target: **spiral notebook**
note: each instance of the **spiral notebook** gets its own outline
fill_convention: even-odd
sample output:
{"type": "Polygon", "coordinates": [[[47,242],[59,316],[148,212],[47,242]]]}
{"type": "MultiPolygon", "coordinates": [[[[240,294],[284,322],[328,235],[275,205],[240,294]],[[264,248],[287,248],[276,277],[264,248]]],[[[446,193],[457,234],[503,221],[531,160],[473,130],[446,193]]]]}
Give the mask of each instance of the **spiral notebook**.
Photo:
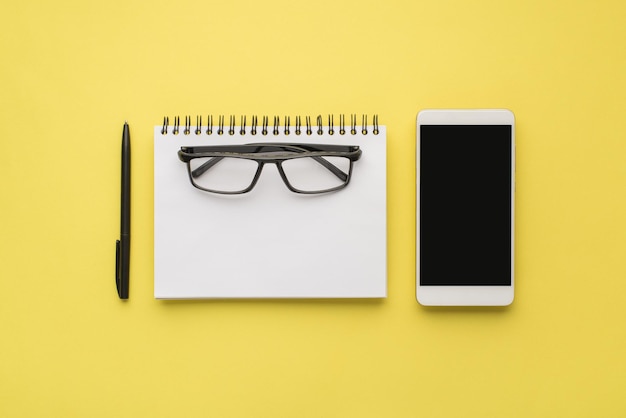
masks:
{"type": "Polygon", "coordinates": [[[185,117],[183,123],[176,117],[154,127],[154,294],[157,299],[220,298],[386,298],[387,278],[386,213],[386,130],[374,115],[368,124],[366,115],[332,116],[327,118],[293,117],[209,117],[203,122],[201,117],[185,117]],[[252,183],[252,189],[242,193],[252,183]]]}

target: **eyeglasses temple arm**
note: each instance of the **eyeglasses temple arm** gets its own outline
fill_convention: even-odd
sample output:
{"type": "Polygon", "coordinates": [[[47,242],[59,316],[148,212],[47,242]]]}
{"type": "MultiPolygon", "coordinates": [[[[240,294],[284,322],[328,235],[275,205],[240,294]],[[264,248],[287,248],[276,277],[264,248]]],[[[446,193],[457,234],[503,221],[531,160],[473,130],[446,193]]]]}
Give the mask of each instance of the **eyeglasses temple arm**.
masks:
{"type": "Polygon", "coordinates": [[[213,157],[192,171],[191,172],[192,177],[195,178],[199,177],[216,164],[224,158],[225,157],[213,157]]]}
{"type": "Polygon", "coordinates": [[[333,164],[328,161],[322,157],[312,157],[314,160],[323,166],[331,172],[337,177],[341,180],[345,182],[348,178],[348,174],[347,174],[333,164]]]}

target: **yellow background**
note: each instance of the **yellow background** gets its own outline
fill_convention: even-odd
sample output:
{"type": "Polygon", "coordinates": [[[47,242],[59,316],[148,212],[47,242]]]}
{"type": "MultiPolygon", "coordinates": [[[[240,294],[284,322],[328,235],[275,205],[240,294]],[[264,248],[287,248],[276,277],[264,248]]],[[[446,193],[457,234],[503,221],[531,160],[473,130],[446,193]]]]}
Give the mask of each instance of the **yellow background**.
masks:
{"type": "Polygon", "coordinates": [[[156,1],[4,1],[0,23],[0,417],[252,417],[431,417],[626,416],[626,127],[626,7],[622,1],[462,0],[424,1],[156,1]],[[388,128],[388,299],[371,301],[158,301],[153,299],[153,194],[152,129],[164,116],[204,114],[312,115],[377,113],[388,128]],[[477,108],[508,107],[517,117],[516,301],[505,309],[423,308],[415,302],[415,116],[422,108],[477,108]],[[133,226],[130,301],[119,301],[114,288],[114,243],[119,234],[120,139],[124,119],[130,122],[133,148],[133,226]]]}

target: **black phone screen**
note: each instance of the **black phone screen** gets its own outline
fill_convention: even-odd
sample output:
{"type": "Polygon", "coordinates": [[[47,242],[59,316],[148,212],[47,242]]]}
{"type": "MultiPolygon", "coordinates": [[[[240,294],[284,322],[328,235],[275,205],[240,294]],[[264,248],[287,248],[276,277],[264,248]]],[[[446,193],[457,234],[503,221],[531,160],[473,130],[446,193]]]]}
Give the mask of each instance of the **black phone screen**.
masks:
{"type": "Polygon", "coordinates": [[[420,125],[419,198],[419,268],[420,286],[511,286],[512,214],[512,125],[420,125]]]}

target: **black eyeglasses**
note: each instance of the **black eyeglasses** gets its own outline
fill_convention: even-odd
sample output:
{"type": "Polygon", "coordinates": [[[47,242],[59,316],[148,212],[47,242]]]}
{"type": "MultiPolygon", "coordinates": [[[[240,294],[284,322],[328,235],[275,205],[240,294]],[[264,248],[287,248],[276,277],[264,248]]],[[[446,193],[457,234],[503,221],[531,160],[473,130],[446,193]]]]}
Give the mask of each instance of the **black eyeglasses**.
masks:
{"type": "Polygon", "coordinates": [[[362,152],[358,146],[325,144],[259,143],[240,145],[192,146],[183,146],[178,152],[179,159],[187,164],[189,177],[193,186],[206,192],[225,194],[242,194],[252,190],[259,178],[264,165],[268,163],[275,164],[286,186],[293,192],[307,194],[316,194],[336,191],[347,186],[351,178],[353,163],[361,157],[362,152]]]}

